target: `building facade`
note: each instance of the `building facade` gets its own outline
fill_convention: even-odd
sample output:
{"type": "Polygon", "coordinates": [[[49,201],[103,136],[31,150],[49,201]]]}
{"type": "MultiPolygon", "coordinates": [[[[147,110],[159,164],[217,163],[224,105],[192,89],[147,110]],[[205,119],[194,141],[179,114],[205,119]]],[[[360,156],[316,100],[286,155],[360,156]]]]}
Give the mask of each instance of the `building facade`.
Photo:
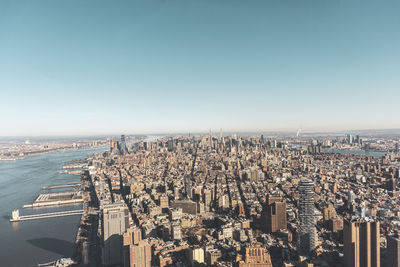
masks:
{"type": "Polygon", "coordinates": [[[314,203],[314,193],[313,191],[314,185],[312,181],[308,179],[301,179],[298,187],[300,195],[299,202],[299,218],[300,222],[298,234],[298,250],[299,254],[303,255],[307,255],[316,248],[316,231],[315,226],[314,203]]]}
{"type": "Polygon", "coordinates": [[[287,224],[286,203],[281,196],[277,196],[279,197],[273,196],[268,196],[267,205],[264,209],[264,213],[263,220],[265,224],[263,225],[265,225],[264,229],[266,233],[273,233],[279,230],[282,230],[287,229],[287,224]]]}
{"type": "Polygon", "coordinates": [[[347,219],[344,222],[343,236],[344,246],[344,258],[346,267],[380,267],[380,237],[379,222],[373,222],[362,220],[358,220],[354,221],[347,219]]]}
{"type": "Polygon", "coordinates": [[[130,245],[130,267],[151,267],[151,260],[152,256],[151,251],[151,246],[146,238],[145,240],[141,240],[138,244],[130,245]]]}
{"type": "Polygon", "coordinates": [[[386,261],[385,266],[389,267],[400,267],[400,257],[399,259],[400,251],[400,240],[398,234],[394,236],[387,236],[387,244],[386,261]]]}
{"type": "Polygon", "coordinates": [[[123,253],[123,241],[122,236],[128,227],[129,225],[129,212],[127,207],[122,203],[118,203],[114,204],[108,204],[103,206],[102,221],[103,247],[102,248],[102,261],[103,265],[114,265],[122,263],[123,253]]]}

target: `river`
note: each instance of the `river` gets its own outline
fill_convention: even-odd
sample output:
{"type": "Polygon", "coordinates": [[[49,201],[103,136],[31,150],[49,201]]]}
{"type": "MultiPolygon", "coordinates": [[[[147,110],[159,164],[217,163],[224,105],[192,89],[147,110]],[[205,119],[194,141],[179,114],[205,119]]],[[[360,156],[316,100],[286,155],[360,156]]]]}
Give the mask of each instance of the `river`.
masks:
{"type": "Polygon", "coordinates": [[[60,174],[59,172],[64,164],[74,159],[82,159],[95,152],[103,152],[106,148],[75,150],[39,155],[15,161],[0,161],[0,201],[1,205],[0,212],[0,266],[9,267],[13,266],[24,267],[35,266],[39,263],[43,263],[55,260],[59,258],[72,256],[77,229],[80,219],[80,215],[45,219],[24,221],[16,223],[9,222],[12,210],[18,208],[21,215],[54,211],[81,209],[81,205],[57,207],[51,208],[21,209],[22,205],[31,204],[40,193],[45,191],[40,189],[46,186],[66,184],[68,182],[78,182],[80,177],[67,174],[60,174]]]}
{"type": "Polygon", "coordinates": [[[388,152],[377,151],[373,151],[358,149],[351,150],[347,149],[323,149],[323,153],[345,154],[361,155],[366,156],[381,157],[386,156],[384,155],[388,152]]]}

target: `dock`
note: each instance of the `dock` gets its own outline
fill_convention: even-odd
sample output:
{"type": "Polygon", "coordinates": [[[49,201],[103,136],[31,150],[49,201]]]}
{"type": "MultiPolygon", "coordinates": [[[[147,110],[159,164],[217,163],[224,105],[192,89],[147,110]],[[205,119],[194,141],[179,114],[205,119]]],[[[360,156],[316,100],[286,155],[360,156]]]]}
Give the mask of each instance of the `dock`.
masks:
{"type": "Polygon", "coordinates": [[[78,187],[82,184],[78,183],[76,184],[71,184],[63,185],[59,185],[53,186],[43,187],[42,190],[48,190],[52,189],[65,188],[74,187],[78,187]]]}
{"type": "Polygon", "coordinates": [[[82,193],[74,191],[69,191],[71,192],[63,192],[49,193],[41,194],[37,197],[33,203],[34,204],[28,204],[21,206],[24,208],[44,207],[47,206],[69,205],[75,205],[73,204],[83,203],[83,198],[79,195],[82,193]]]}
{"type": "Polygon", "coordinates": [[[23,205],[22,208],[30,208],[41,207],[50,206],[67,205],[83,203],[83,199],[79,198],[81,199],[64,200],[54,201],[45,202],[41,202],[30,204],[23,205]]]}
{"type": "Polygon", "coordinates": [[[80,215],[85,211],[83,210],[74,210],[68,211],[54,212],[41,214],[37,214],[20,216],[19,214],[19,210],[14,210],[12,213],[12,217],[10,220],[10,222],[15,222],[28,220],[41,219],[49,218],[67,216],[76,215],[80,215]]]}

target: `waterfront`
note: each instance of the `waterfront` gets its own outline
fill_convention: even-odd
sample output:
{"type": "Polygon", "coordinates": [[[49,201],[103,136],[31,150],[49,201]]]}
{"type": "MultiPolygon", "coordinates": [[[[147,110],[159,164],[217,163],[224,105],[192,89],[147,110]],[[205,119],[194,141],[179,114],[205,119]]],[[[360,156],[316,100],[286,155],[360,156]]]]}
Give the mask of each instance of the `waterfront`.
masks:
{"type": "Polygon", "coordinates": [[[345,154],[360,155],[378,157],[383,157],[388,152],[376,151],[372,151],[360,149],[348,150],[350,149],[335,149],[329,148],[331,149],[323,149],[323,153],[340,154],[345,154]]]}
{"type": "Polygon", "coordinates": [[[11,211],[16,208],[20,209],[21,215],[77,209],[81,209],[81,205],[33,209],[21,209],[22,205],[32,203],[39,193],[43,193],[42,187],[65,184],[69,182],[77,182],[81,179],[79,177],[59,172],[64,164],[74,159],[81,159],[94,152],[104,151],[105,147],[95,149],[75,150],[41,155],[15,161],[4,161],[0,162],[0,202],[2,205],[0,212],[0,257],[2,260],[1,266],[19,266],[23,267],[32,266],[37,266],[37,264],[57,259],[61,257],[68,257],[72,256],[76,234],[77,227],[80,219],[80,215],[11,223],[9,221],[11,211]]]}

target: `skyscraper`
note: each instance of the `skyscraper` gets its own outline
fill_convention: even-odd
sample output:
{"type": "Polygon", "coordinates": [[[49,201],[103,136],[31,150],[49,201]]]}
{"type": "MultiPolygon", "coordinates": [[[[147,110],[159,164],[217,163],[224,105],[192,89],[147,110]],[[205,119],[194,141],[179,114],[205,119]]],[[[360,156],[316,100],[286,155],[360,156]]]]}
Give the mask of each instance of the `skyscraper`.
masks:
{"type": "Polygon", "coordinates": [[[110,152],[112,152],[114,147],[114,142],[112,138],[110,141],[110,152]]]}
{"type": "Polygon", "coordinates": [[[192,197],[192,192],[191,181],[191,177],[189,175],[185,175],[184,180],[185,192],[188,199],[191,199],[192,197]]]}
{"type": "Polygon", "coordinates": [[[126,138],[125,135],[121,135],[121,140],[119,150],[120,154],[125,154],[125,153],[127,150],[126,142],[126,138]]]}
{"type": "Polygon", "coordinates": [[[129,221],[128,216],[129,212],[127,207],[122,203],[117,203],[115,204],[108,204],[103,207],[102,222],[103,241],[102,256],[102,260],[104,265],[114,265],[122,263],[123,249],[123,243],[122,236],[124,232],[125,232],[129,225],[129,221]]]}
{"type": "Polygon", "coordinates": [[[205,210],[208,211],[210,210],[211,200],[212,202],[212,197],[211,190],[207,188],[203,190],[203,201],[205,206],[205,210]]]}
{"type": "Polygon", "coordinates": [[[169,152],[174,151],[174,141],[172,138],[168,140],[167,143],[167,147],[169,152]]]}
{"type": "Polygon", "coordinates": [[[209,133],[209,145],[212,150],[213,145],[212,134],[211,129],[210,128],[209,133]]]}
{"type": "Polygon", "coordinates": [[[348,193],[348,203],[352,204],[350,203],[354,202],[355,198],[354,193],[351,189],[348,193]]]}
{"type": "Polygon", "coordinates": [[[389,178],[387,182],[386,183],[386,188],[387,190],[392,192],[395,191],[396,191],[398,183],[398,179],[392,178],[390,180],[389,178]]]}
{"type": "Polygon", "coordinates": [[[265,231],[268,233],[272,233],[277,231],[281,229],[285,229],[287,228],[287,224],[286,203],[281,196],[270,196],[272,195],[268,196],[267,206],[265,208],[264,213],[263,220],[265,223],[265,231]]]}
{"type": "Polygon", "coordinates": [[[353,139],[351,134],[348,134],[348,143],[351,144],[352,144],[353,139]]]}
{"type": "Polygon", "coordinates": [[[146,239],[139,241],[139,243],[138,244],[130,245],[130,267],[151,267],[151,260],[152,256],[151,251],[151,246],[147,239],[146,239]]]}
{"type": "Polygon", "coordinates": [[[308,179],[303,178],[300,182],[298,187],[300,195],[299,204],[299,218],[300,222],[298,234],[298,250],[299,254],[304,255],[308,255],[316,246],[315,216],[314,215],[314,195],[313,188],[314,186],[312,181],[308,179]]]}
{"type": "Polygon", "coordinates": [[[391,267],[400,267],[400,241],[398,233],[395,234],[397,235],[391,236],[387,236],[387,251],[386,262],[384,266],[391,267]]]}
{"type": "Polygon", "coordinates": [[[130,258],[131,250],[131,246],[134,245],[138,245],[139,243],[142,239],[142,235],[141,230],[137,227],[131,227],[127,229],[127,230],[123,235],[123,266],[126,267],[130,267],[131,257],[130,258]]]}
{"type": "Polygon", "coordinates": [[[343,238],[344,244],[344,259],[346,267],[380,267],[380,237],[379,222],[372,222],[364,220],[358,220],[354,221],[346,219],[344,222],[343,238]]]}

